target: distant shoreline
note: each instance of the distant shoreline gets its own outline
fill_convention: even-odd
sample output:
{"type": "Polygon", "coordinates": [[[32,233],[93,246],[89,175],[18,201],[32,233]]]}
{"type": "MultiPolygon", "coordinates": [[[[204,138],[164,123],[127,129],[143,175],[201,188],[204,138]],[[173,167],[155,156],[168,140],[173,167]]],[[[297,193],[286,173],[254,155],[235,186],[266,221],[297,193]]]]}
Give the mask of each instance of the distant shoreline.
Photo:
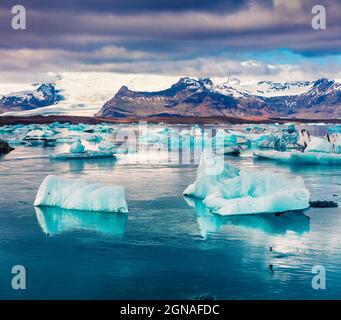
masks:
{"type": "Polygon", "coordinates": [[[174,116],[170,117],[165,116],[137,117],[123,117],[115,118],[93,117],[78,116],[56,115],[44,116],[37,115],[33,116],[0,116],[0,126],[21,124],[25,125],[34,124],[47,124],[55,122],[78,124],[78,123],[91,124],[108,123],[125,124],[136,123],[143,121],[156,124],[160,123],[175,124],[234,124],[260,124],[283,123],[291,122],[300,123],[324,123],[341,124],[341,119],[310,119],[288,118],[274,118],[266,119],[256,118],[250,119],[227,117],[182,117],[174,116]]]}

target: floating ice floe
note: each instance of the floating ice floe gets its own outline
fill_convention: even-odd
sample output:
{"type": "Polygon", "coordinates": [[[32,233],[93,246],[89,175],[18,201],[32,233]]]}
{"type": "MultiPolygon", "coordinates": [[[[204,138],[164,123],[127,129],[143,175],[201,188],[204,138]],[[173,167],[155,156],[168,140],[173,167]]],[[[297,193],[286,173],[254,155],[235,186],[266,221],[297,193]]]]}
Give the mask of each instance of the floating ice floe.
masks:
{"type": "Polygon", "coordinates": [[[114,158],[115,156],[113,152],[114,151],[104,151],[89,150],[82,152],[78,153],[74,153],[70,152],[66,153],[52,154],[50,155],[50,159],[55,160],[62,160],[83,159],[87,159],[108,158],[114,158]]]}
{"type": "Polygon", "coordinates": [[[85,150],[85,148],[80,139],[79,139],[73,143],[70,148],[69,152],[65,153],[52,154],[51,153],[50,158],[54,160],[62,160],[83,159],[104,158],[113,158],[114,156],[114,151],[110,150],[106,151],[105,150],[101,151],[93,150],[85,150]]]}
{"type": "Polygon", "coordinates": [[[99,135],[91,135],[85,139],[89,142],[91,142],[98,143],[102,141],[104,139],[99,135]]]}
{"type": "Polygon", "coordinates": [[[48,175],[44,180],[40,186],[35,199],[34,206],[46,206],[57,207],[67,209],[90,211],[117,212],[128,212],[127,204],[125,198],[125,191],[124,187],[114,185],[110,186],[85,180],[68,179],[53,175],[48,175]]]}
{"type": "Polygon", "coordinates": [[[308,134],[305,140],[306,147],[304,152],[294,151],[281,152],[273,150],[269,151],[255,151],[254,156],[265,159],[273,160],[290,163],[297,164],[305,164],[328,165],[341,165],[341,143],[340,139],[338,135],[334,135],[328,136],[328,140],[320,137],[312,137],[308,134]]]}
{"type": "Polygon", "coordinates": [[[67,136],[58,138],[57,140],[56,138],[56,144],[72,144],[78,141],[79,139],[80,141],[79,136],[69,135],[67,136]]]}
{"type": "Polygon", "coordinates": [[[73,124],[69,126],[68,125],[68,130],[71,131],[84,131],[87,127],[87,125],[80,123],[78,124],[73,124]]]}
{"type": "Polygon", "coordinates": [[[57,132],[47,129],[37,129],[35,130],[30,131],[26,134],[25,138],[46,138],[54,136],[56,133],[57,132]]]}
{"type": "Polygon", "coordinates": [[[296,164],[304,164],[325,165],[341,165],[341,154],[330,153],[316,152],[298,152],[300,151],[283,152],[272,150],[267,151],[255,151],[253,156],[263,159],[274,160],[287,163],[296,164]]]}
{"type": "Polygon", "coordinates": [[[239,146],[227,146],[229,147],[225,147],[220,150],[218,147],[217,152],[217,153],[227,155],[235,156],[239,156],[243,148],[239,146]]]}
{"type": "Polygon", "coordinates": [[[203,199],[203,203],[215,213],[222,215],[255,214],[260,213],[272,213],[306,209],[309,205],[310,192],[306,189],[302,177],[293,177],[283,174],[268,172],[250,172],[238,169],[227,163],[220,157],[205,150],[202,154],[197,173],[196,181],[192,184],[184,191],[184,195],[203,199]]]}
{"type": "Polygon", "coordinates": [[[105,123],[103,123],[101,124],[96,126],[95,131],[101,133],[109,133],[113,132],[113,127],[105,123]]]}

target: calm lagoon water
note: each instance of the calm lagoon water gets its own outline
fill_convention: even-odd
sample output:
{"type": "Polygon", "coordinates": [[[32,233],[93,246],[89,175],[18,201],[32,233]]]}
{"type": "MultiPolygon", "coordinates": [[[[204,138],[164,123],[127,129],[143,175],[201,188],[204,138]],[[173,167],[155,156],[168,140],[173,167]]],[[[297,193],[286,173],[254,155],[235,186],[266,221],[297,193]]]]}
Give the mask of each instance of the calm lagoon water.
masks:
{"type": "MultiPolygon", "coordinates": [[[[341,292],[341,208],[317,209],[311,208],[303,212],[272,215],[221,217],[208,215],[203,204],[182,198],[182,192],[195,178],[197,165],[172,165],[126,164],[113,160],[96,160],[50,161],[48,156],[55,148],[19,147],[11,153],[0,159],[0,299],[188,299],[209,294],[219,299],[340,299],[341,292]],[[49,208],[35,209],[32,204],[39,186],[44,177],[51,173],[73,178],[85,177],[106,183],[125,185],[130,214],[113,214],[81,212],[49,208]],[[11,267],[19,264],[25,266],[27,271],[27,289],[15,291],[11,287],[11,267]],[[314,265],[323,265],[326,270],[326,290],[313,290],[311,283],[314,275],[311,271],[314,265]]],[[[249,152],[239,158],[227,157],[228,161],[244,169],[284,172],[303,176],[313,200],[331,200],[341,203],[341,168],[312,166],[298,167],[253,159],[249,152]]],[[[326,128],[316,127],[316,132],[322,132],[326,128]]]]}

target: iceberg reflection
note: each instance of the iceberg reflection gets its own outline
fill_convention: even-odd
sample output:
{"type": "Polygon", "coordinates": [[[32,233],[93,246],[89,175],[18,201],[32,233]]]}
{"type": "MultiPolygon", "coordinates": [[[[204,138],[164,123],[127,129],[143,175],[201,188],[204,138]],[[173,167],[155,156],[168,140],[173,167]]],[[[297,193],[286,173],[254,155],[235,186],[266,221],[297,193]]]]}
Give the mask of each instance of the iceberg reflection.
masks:
{"type": "Polygon", "coordinates": [[[212,214],[208,208],[198,199],[188,197],[184,197],[189,206],[193,207],[195,210],[196,219],[199,227],[201,236],[206,238],[209,233],[217,232],[223,226],[230,225],[259,230],[269,234],[277,234],[275,235],[285,234],[289,232],[293,232],[300,235],[310,231],[310,218],[301,211],[294,211],[281,214],[264,214],[242,215],[223,216],[212,214]]]}
{"type": "Polygon", "coordinates": [[[64,209],[56,207],[42,206],[44,207],[35,207],[36,216],[40,226],[45,234],[52,236],[61,233],[79,230],[92,231],[111,236],[121,236],[124,234],[128,218],[126,214],[94,212],[64,209]]]}

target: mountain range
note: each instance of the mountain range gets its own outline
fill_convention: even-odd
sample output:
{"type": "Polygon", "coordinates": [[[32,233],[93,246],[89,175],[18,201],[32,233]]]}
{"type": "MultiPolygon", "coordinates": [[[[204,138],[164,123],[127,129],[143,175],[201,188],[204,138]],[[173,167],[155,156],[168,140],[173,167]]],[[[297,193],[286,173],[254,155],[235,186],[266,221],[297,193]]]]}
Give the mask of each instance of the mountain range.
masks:
{"type": "Polygon", "coordinates": [[[104,104],[102,109],[95,115],[105,117],[127,117],[132,116],[136,117],[155,116],[223,116],[247,118],[295,117],[314,118],[341,118],[341,83],[323,78],[313,82],[305,81],[299,81],[286,83],[260,82],[257,88],[251,91],[237,84],[233,85],[229,82],[216,85],[209,79],[200,79],[182,78],[166,90],[152,92],[132,91],[123,85],[115,96],[104,104]]]}
{"type": "Polygon", "coordinates": [[[55,87],[53,84],[42,84],[38,85],[36,89],[31,91],[25,91],[13,93],[0,97],[0,113],[11,111],[20,111],[33,109],[40,108],[48,106],[55,104],[63,99],[63,97],[55,87]]]}
{"type": "MultiPolygon", "coordinates": [[[[56,115],[70,114],[77,115],[95,115],[101,117],[121,117],[180,116],[199,117],[222,116],[245,118],[275,118],[279,117],[292,118],[321,119],[341,119],[341,83],[323,78],[316,81],[301,81],[283,82],[261,81],[254,84],[241,84],[238,79],[230,78],[221,83],[215,83],[209,79],[194,79],[186,77],[182,78],[172,85],[158,86],[166,89],[155,91],[140,91],[128,89],[129,84],[119,87],[122,83],[129,81],[117,78],[113,83],[110,79],[98,80],[89,90],[88,78],[77,74],[70,78],[62,77],[54,84],[49,83],[37,85],[29,91],[24,91],[3,95],[0,99],[0,114],[12,116],[45,114],[56,115]],[[112,91],[118,92],[112,97],[112,91]]],[[[149,84],[148,89],[156,87],[149,84]]]]}

